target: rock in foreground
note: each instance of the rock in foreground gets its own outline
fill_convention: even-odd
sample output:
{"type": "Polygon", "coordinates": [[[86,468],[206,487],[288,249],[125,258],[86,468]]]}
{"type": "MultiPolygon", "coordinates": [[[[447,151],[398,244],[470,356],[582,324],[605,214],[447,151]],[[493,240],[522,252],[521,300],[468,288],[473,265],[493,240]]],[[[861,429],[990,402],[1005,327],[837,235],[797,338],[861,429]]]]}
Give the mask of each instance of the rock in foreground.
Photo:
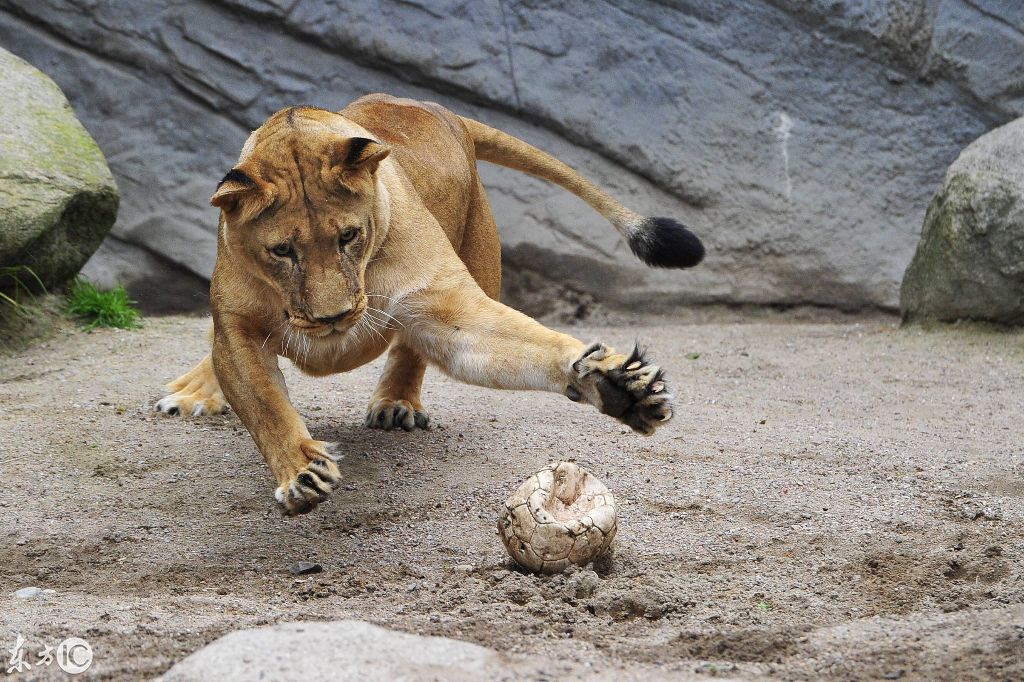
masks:
{"type": "MultiPolygon", "coordinates": [[[[98,247],[113,225],[119,204],[118,191],[103,154],[76,117],[60,88],[48,77],[20,58],[0,49],[0,180],[0,266],[27,266],[49,287],[64,283],[75,275],[98,247]]],[[[0,287],[9,287],[7,282],[0,282],[0,287]]]]}
{"type": "Polygon", "coordinates": [[[282,682],[324,679],[359,682],[378,680],[432,680],[461,681],[502,679],[506,664],[498,653],[477,645],[441,637],[427,637],[396,632],[360,621],[286,623],[266,628],[236,631],[224,636],[175,665],[162,678],[165,682],[246,681],[264,679],[282,682]]]}
{"type": "Polygon", "coordinates": [[[983,136],[967,147],[949,169],[944,182],[929,206],[917,251],[904,277],[901,290],[901,309],[905,320],[944,320],[971,319],[1015,325],[1024,324],[1024,121],[1022,117],[983,136]]]}

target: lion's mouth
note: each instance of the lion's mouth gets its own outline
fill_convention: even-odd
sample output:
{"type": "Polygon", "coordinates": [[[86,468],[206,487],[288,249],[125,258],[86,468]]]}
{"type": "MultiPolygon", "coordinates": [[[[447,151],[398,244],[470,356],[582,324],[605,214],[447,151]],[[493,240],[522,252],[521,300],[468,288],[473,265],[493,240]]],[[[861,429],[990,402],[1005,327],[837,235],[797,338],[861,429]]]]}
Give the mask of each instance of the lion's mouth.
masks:
{"type": "Polygon", "coordinates": [[[314,325],[292,322],[291,327],[293,330],[310,336],[321,338],[329,335],[335,333],[334,325],[314,325]]]}
{"type": "Polygon", "coordinates": [[[318,323],[289,315],[288,321],[291,328],[296,331],[309,336],[320,339],[326,338],[335,335],[345,335],[350,329],[357,324],[361,315],[357,314],[349,317],[344,320],[329,324],[318,323]]]}
{"type": "Polygon", "coordinates": [[[325,339],[329,337],[345,335],[360,323],[367,308],[366,299],[358,300],[348,314],[332,322],[312,318],[301,312],[295,312],[287,308],[282,309],[283,316],[286,324],[293,331],[315,339],[325,339]]]}
{"type": "Polygon", "coordinates": [[[323,338],[339,332],[336,328],[336,324],[318,324],[292,318],[289,322],[292,330],[305,335],[316,338],[323,338]]]}

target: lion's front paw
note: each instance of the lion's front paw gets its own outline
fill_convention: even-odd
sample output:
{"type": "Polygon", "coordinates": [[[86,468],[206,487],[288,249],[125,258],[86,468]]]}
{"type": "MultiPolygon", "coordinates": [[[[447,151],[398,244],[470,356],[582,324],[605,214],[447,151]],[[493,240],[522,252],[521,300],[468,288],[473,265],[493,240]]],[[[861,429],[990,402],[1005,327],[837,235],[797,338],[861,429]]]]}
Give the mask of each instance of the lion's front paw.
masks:
{"type": "Polygon", "coordinates": [[[209,355],[195,367],[166,386],[172,393],[158,401],[154,407],[155,411],[169,415],[195,416],[218,415],[227,412],[228,405],[214,372],[211,360],[209,355]]]}
{"type": "Polygon", "coordinates": [[[406,400],[393,400],[389,398],[380,398],[373,401],[368,409],[364,424],[371,428],[390,430],[397,427],[409,431],[416,427],[427,429],[429,425],[429,415],[422,410],[417,410],[412,403],[406,400]]]}
{"type": "Polygon", "coordinates": [[[617,353],[602,344],[592,344],[571,367],[576,375],[575,381],[567,387],[566,394],[570,399],[578,401],[584,399],[627,425],[634,430],[645,435],[651,435],[655,429],[672,418],[672,398],[663,379],[663,371],[647,359],[644,352],[636,346],[628,357],[617,353]]]}
{"type": "Polygon", "coordinates": [[[307,463],[285,482],[278,487],[275,493],[275,498],[285,515],[305,514],[311,511],[320,503],[326,500],[330,494],[341,482],[341,474],[335,461],[341,458],[336,445],[319,441],[309,440],[302,444],[300,448],[307,463]]]}
{"type": "Polygon", "coordinates": [[[227,412],[229,408],[223,394],[219,390],[213,393],[197,392],[192,393],[178,392],[167,396],[158,401],[154,406],[154,411],[171,416],[183,415],[200,416],[210,416],[223,414],[227,412]]]}

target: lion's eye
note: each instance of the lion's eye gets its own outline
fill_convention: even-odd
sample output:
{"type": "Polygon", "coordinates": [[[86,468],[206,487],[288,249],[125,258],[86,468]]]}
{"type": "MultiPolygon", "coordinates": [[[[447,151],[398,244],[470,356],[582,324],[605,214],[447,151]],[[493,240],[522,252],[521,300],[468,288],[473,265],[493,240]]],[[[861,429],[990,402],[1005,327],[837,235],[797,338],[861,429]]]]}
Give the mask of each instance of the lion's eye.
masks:
{"type": "Polygon", "coordinates": [[[290,243],[286,242],[274,246],[269,250],[276,256],[284,258],[293,256],[294,252],[290,243]]]}
{"type": "Polygon", "coordinates": [[[339,245],[342,247],[353,240],[357,236],[359,232],[357,228],[346,228],[339,236],[339,245]]]}

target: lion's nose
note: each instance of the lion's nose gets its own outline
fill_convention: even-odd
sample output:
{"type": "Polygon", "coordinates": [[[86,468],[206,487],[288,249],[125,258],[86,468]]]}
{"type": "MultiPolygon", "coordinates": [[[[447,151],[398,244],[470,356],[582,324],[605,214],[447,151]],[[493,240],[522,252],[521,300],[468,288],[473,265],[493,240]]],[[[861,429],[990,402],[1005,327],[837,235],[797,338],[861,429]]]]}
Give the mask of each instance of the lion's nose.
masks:
{"type": "Polygon", "coordinates": [[[352,312],[352,308],[349,308],[335,315],[315,318],[317,322],[324,324],[333,324],[341,320],[347,316],[352,312]]]}

